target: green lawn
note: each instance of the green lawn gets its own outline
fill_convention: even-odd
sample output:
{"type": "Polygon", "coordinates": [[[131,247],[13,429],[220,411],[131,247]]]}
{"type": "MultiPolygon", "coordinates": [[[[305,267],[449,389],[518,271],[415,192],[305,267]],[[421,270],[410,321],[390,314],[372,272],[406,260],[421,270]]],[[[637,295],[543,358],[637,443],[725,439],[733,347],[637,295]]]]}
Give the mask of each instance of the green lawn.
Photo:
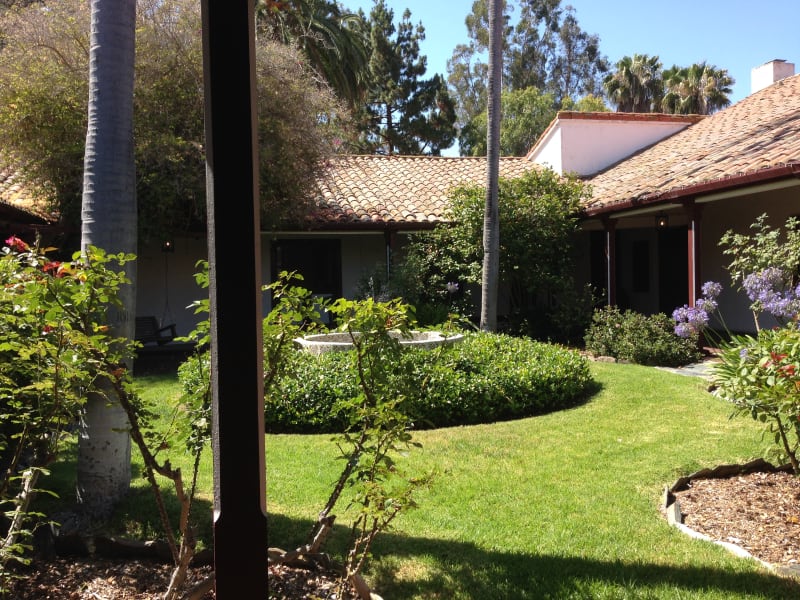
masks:
{"type": "MultiPolygon", "coordinates": [[[[591,366],[601,389],[579,408],[512,422],[420,432],[414,438],[423,445],[406,459],[411,470],[438,470],[433,487],[420,493],[418,509],[399,518],[393,531],[378,537],[366,576],[375,590],[388,600],[445,598],[496,599],[595,599],[752,598],[773,599],[800,598],[800,583],[777,578],[752,561],[736,558],[717,545],[691,539],[668,525],[657,509],[663,487],[700,468],[747,461],[761,454],[760,426],[744,418],[729,419],[730,407],[705,392],[703,381],[641,366],[596,363],[591,366]]],[[[289,549],[304,542],[313,518],[323,505],[340,468],[330,436],[269,435],[266,440],[270,545],[289,549]]],[[[143,481],[120,513],[120,522],[145,536],[158,522],[143,481]]],[[[158,399],[177,395],[179,389],[173,380],[145,379],[147,393],[158,399]]],[[[346,515],[341,513],[328,550],[340,552],[348,536],[346,515]]],[[[203,465],[201,516],[210,516],[210,460],[203,465]]],[[[203,534],[208,544],[211,535],[207,523],[203,534]]]]}
{"type": "MultiPolygon", "coordinates": [[[[420,495],[420,508],[398,520],[396,530],[377,539],[367,578],[384,598],[536,598],[710,598],[800,598],[800,584],[792,585],[771,575],[752,562],[734,557],[716,545],[690,539],[667,524],[657,509],[663,487],[701,467],[749,460],[760,454],[760,431],[756,423],[742,419],[729,420],[730,407],[706,393],[702,381],[645,367],[595,363],[592,370],[602,389],[583,406],[549,415],[498,424],[420,432],[414,438],[424,446],[408,458],[420,470],[436,468],[440,473],[432,489],[420,495]]],[[[299,544],[310,529],[309,518],[321,508],[337,470],[330,465],[334,450],[327,436],[267,436],[268,498],[271,544],[289,547],[299,544]]]]}

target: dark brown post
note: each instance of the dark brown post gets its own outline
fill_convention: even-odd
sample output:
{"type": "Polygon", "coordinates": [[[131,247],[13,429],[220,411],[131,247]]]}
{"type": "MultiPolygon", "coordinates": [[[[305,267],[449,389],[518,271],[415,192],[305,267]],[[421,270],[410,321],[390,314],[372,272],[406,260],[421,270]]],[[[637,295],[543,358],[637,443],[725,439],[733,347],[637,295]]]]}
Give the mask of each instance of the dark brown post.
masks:
{"type": "Polygon", "coordinates": [[[701,263],[701,218],[702,208],[692,200],[686,202],[684,205],[686,211],[688,226],[687,230],[688,262],[688,306],[694,306],[696,301],[700,296],[701,286],[701,271],[700,267],[701,263]]]}
{"type": "Polygon", "coordinates": [[[396,247],[397,239],[397,232],[394,230],[388,230],[384,230],[384,240],[386,259],[386,270],[387,284],[392,274],[393,264],[393,255],[396,247]]]}
{"type": "Polygon", "coordinates": [[[605,238],[606,277],[607,293],[607,306],[616,306],[616,220],[605,217],[602,220],[604,228],[605,238]]]}
{"type": "Polygon", "coordinates": [[[254,29],[253,0],[202,0],[207,173],[208,245],[210,273],[211,333],[211,368],[213,403],[214,521],[214,557],[216,597],[220,600],[239,598],[267,598],[267,534],[265,508],[264,419],[262,376],[259,217],[257,174],[254,29]]]}

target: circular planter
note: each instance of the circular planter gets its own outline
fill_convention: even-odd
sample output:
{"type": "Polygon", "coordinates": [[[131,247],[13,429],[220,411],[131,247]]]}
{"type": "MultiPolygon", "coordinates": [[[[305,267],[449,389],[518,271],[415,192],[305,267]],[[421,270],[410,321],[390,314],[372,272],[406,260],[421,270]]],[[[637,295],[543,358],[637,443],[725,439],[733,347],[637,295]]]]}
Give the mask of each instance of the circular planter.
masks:
{"type": "MultiPolygon", "coordinates": [[[[349,333],[329,333],[305,336],[294,340],[301,348],[315,355],[333,351],[344,351],[352,349],[353,344],[349,333]]],[[[447,335],[439,331],[413,331],[410,336],[404,336],[399,332],[388,332],[391,336],[399,340],[400,346],[405,346],[429,349],[445,344],[455,343],[463,339],[463,334],[447,335]]]]}

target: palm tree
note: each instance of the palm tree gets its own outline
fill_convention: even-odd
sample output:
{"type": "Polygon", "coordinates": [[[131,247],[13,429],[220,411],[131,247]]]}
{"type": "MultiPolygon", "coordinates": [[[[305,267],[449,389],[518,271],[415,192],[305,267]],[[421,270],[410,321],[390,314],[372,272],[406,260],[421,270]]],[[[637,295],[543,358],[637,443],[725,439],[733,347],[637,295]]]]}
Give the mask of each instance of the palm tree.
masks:
{"type": "Polygon", "coordinates": [[[368,28],[361,15],[342,11],[338,4],[329,0],[256,0],[256,11],[258,30],[261,35],[269,35],[281,43],[298,45],[314,69],[322,76],[341,98],[356,106],[362,99],[367,87],[368,61],[368,28]]]}
{"type": "Polygon", "coordinates": [[[491,0],[489,6],[490,43],[489,48],[489,91],[487,111],[487,181],[483,236],[482,298],[480,327],[482,331],[495,331],[497,327],[498,284],[499,278],[499,219],[498,212],[500,131],[502,74],[502,44],[503,4],[502,0],[491,0]]]}
{"type": "Polygon", "coordinates": [[[616,106],[618,112],[636,112],[641,113],[658,111],[660,108],[664,87],[661,70],[662,65],[658,56],[653,56],[634,54],[633,57],[626,56],[616,63],[616,70],[605,77],[603,85],[606,94],[610,102],[616,106]]]}
{"type": "MultiPolygon", "coordinates": [[[[135,189],[133,130],[134,41],[135,35],[136,0],[91,0],[91,26],[88,122],[85,151],[83,192],[81,210],[82,221],[81,246],[84,251],[91,245],[111,253],[135,253],[137,241],[137,213],[135,189]]],[[[78,498],[89,513],[103,515],[127,492],[130,481],[130,440],[127,430],[127,418],[110,384],[103,387],[103,393],[92,393],[88,398],[79,438],[78,471],[78,498]]],[[[135,267],[133,262],[127,262],[127,275],[132,283],[119,292],[124,309],[109,311],[108,319],[113,335],[132,339],[134,335],[135,295],[135,267]]]]}
{"type": "Polygon", "coordinates": [[[662,101],[662,110],[667,113],[680,114],[697,114],[708,115],[730,105],[730,96],[734,81],[726,69],[719,69],[715,66],[702,62],[683,68],[675,66],[664,71],[663,75],[666,93],[662,101]]]}

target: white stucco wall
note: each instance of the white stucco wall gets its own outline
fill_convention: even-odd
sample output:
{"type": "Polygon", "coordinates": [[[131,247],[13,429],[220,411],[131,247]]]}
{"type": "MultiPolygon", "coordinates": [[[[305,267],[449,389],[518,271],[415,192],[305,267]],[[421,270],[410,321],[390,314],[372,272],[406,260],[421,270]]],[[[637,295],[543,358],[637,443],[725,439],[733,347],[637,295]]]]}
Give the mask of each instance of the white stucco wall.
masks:
{"type": "Polygon", "coordinates": [[[154,316],[163,324],[176,323],[178,335],[186,335],[193,330],[198,320],[193,311],[187,307],[205,293],[194,281],[195,265],[198,260],[207,258],[206,240],[204,236],[177,238],[173,240],[174,252],[161,252],[161,242],[140,246],[137,262],[137,316],[154,316]]]}
{"type": "MultiPolygon", "coordinates": [[[[743,292],[737,292],[733,289],[727,267],[731,258],[723,254],[719,242],[723,234],[730,229],[738,233],[753,234],[750,226],[760,214],[767,213],[769,217],[768,221],[773,228],[782,228],[788,217],[800,215],[800,188],[794,187],[766,192],[752,196],[746,196],[705,204],[702,215],[702,243],[703,262],[701,266],[701,281],[717,281],[723,285],[724,290],[720,298],[720,310],[726,325],[731,331],[752,331],[754,327],[753,317],[749,309],[750,302],[743,292]]],[[[768,318],[762,320],[762,326],[771,326],[775,321],[768,318]]]]}
{"type": "Polygon", "coordinates": [[[617,120],[608,116],[596,119],[584,118],[557,118],[552,127],[530,152],[527,158],[535,163],[549,166],[559,174],[576,173],[581,176],[593,175],[642,149],[670,136],[687,127],[691,123],[672,118],[661,120],[653,118],[647,120],[639,118],[633,119],[628,115],[621,115],[617,120]]]}

